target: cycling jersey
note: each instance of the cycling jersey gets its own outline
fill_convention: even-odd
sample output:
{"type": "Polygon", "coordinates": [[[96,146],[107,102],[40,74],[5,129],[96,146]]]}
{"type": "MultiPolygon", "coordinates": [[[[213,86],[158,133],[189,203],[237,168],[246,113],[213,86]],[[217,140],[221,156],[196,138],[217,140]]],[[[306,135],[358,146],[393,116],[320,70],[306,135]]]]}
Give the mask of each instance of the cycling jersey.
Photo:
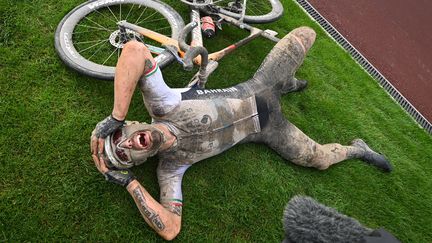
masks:
{"type": "Polygon", "coordinates": [[[207,90],[203,89],[171,89],[165,83],[158,67],[157,69],[140,82],[140,86],[146,107],[152,117],[152,123],[164,124],[176,138],[176,142],[169,149],[159,152],[158,178],[161,191],[161,203],[173,211],[180,210],[178,206],[182,199],[181,186],[182,177],[187,168],[192,164],[220,153],[230,148],[251,134],[260,132],[260,126],[255,95],[244,96],[244,92],[235,88],[207,90]]]}

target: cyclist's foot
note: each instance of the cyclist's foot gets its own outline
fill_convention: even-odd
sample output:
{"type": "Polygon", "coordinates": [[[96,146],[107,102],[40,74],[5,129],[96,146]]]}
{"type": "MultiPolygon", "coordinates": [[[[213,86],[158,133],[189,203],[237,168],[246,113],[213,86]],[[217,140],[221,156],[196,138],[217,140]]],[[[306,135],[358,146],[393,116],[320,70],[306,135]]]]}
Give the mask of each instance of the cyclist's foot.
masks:
{"type": "Polygon", "coordinates": [[[365,151],[363,157],[359,158],[369,164],[373,165],[381,169],[386,172],[391,172],[393,168],[389,161],[381,154],[378,153],[374,151],[361,139],[355,139],[351,142],[351,146],[357,147],[362,149],[365,151]]]}
{"type": "Polygon", "coordinates": [[[282,87],[281,92],[283,94],[285,94],[291,92],[295,92],[304,90],[307,86],[307,80],[299,80],[295,79],[289,82],[286,82],[284,86],[282,87]]]}
{"type": "Polygon", "coordinates": [[[306,80],[297,80],[296,87],[297,88],[293,91],[300,91],[304,90],[307,86],[308,85],[308,81],[306,80]]]}

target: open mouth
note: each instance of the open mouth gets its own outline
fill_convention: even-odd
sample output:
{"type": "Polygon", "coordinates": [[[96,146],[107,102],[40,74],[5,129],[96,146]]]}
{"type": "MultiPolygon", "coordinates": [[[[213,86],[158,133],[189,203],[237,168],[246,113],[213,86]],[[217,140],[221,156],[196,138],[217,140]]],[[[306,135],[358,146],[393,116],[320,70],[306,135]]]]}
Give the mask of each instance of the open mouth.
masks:
{"type": "Polygon", "coordinates": [[[142,147],[143,145],[143,147],[147,146],[147,143],[145,139],[144,135],[140,135],[139,137],[139,141],[142,147]]]}
{"type": "Polygon", "coordinates": [[[138,144],[140,148],[146,149],[147,148],[150,146],[150,137],[148,133],[142,132],[144,133],[139,133],[136,137],[136,144],[138,144]]]}

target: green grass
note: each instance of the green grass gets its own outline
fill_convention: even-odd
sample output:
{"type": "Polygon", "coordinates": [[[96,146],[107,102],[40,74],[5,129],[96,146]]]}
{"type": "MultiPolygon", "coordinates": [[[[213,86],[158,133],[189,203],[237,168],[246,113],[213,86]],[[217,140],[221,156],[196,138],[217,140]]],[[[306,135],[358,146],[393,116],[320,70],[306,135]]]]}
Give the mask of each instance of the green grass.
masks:
{"type": "MultiPolygon", "coordinates": [[[[364,138],[372,147],[388,156],[394,166],[394,172],[386,174],[357,160],[348,161],[322,171],[299,167],[288,162],[263,145],[247,144],[235,147],[223,154],[194,165],[185,175],[183,186],[184,201],[183,228],[176,241],[185,242],[250,242],[279,242],[283,237],[281,217],[284,206],[293,195],[308,195],[372,228],[384,227],[404,242],[432,242],[432,139],[377,84],[292,1],[285,0],[286,13],[282,19],[266,27],[277,30],[282,36],[300,25],[312,26],[317,33],[317,40],[296,76],[311,81],[305,91],[284,96],[282,100],[285,116],[319,143],[340,142],[344,144],[357,137],[364,138]]],[[[153,242],[162,240],[145,224],[128,193],[123,188],[107,183],[94,167],[90,156],[89,137],[96,123],[110,113],[113,101],[113,84],[85,77],[65,67],[56,54],[53,43],[55,28],[64,15],[82,1],[74,0],[53,1],[49,0],[22,1],[2,0],[0,4],[0,141],[0,241],[138,241],[153,242]]],[[[209,79],[208,88],[231,86],[245,80],[252,75],[274,43],[264,40],[257,40],[222,60],[218,69],[209,79]]],[[[158,162],[154,159],[133,170],[144,186],[157,198],[159,193],[155,171],[158,162]]],[[[172,87],[183,87],[194,73],[184,73],[177,64],[164,70],[165,79],[172,87]]],[[[133,99],[128,119],[150,121],[138,92],[133,99]]],[[[230,43],[240,35],[234,28],[226,27],[208,48],[230,43]]],[[[187,19],[187,9],[177,3],[176,9],[187,19]]]]}

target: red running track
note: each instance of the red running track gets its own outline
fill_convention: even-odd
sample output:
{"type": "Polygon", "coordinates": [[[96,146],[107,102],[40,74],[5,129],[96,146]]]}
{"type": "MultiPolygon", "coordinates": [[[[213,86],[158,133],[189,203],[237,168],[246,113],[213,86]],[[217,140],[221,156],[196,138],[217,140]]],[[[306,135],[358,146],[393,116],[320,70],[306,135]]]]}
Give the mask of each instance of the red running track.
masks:
{"type": "Polygon", "coordinates": [[[311,5],[325,18],[364,56],[381,72],[429,122],[432,122],[432,1],[428,0],[359,0],[355,1],[339,0],[308,0],[311,5]]]}

